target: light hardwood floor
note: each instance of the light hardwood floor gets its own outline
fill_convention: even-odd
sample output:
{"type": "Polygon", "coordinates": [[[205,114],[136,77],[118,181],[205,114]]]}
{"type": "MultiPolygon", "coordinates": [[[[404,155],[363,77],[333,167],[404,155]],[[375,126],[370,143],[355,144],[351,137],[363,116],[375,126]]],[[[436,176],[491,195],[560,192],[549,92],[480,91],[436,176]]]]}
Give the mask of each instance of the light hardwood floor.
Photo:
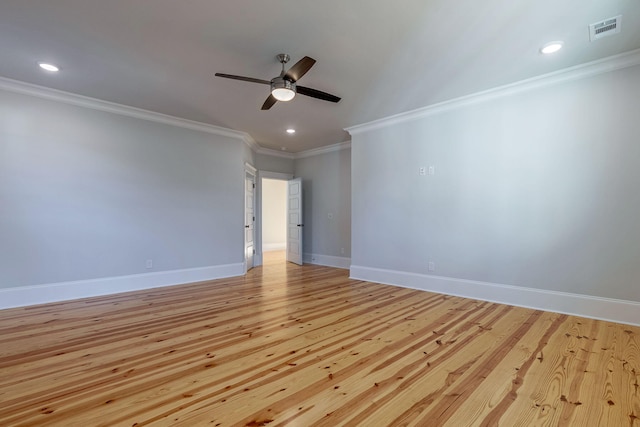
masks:
{"type": "Polygon", "coordinates": [[[0,426],[170,426],[383,426],[392,425],[441,426],[499,425],[507,426],[640,426],[640,328],[351,280],[347,271],[312,265],[301,267],[286,264],[277,257],[243,277],[25,308],[0,311],[0,426]]]}

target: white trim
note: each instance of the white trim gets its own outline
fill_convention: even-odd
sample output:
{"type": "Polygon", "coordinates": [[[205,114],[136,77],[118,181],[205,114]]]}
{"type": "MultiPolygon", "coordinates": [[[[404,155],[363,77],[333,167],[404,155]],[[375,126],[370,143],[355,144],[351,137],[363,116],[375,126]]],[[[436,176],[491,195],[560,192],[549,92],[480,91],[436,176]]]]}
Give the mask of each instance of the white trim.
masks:
{"type": "Polygon", "coordinates": [[[251,135],[244,133],[243,139],[245,143],[252,151],[256,152],[261,148],[259,144],[251,137],[251,135]]]}
{"type": "Polygon", "coordinates": [[[291,174],[276,172],[264,171],[260,170],[259,172],[258,170],[258,177],[261,178],[271,179],[282,180],[289,180],[293,178],[293,174],[291,174]]]}
{"type": "Polygon", "coordinates": [[[248,133],[222,127],[180,118],[151,111],[75,94],[6,78],[0,76],[0,90],[17,93],[95,110],[117,114],[138,119],[161,123],[179,127],[242,140],[252,148],[258,145],[248,133]]]}
{"type": "Polygon", "coordinates": [[[351,262],[350,258],[325,255],[308,253],[303,253],[303,262],[305,263],[326,266],[343,269],[349,269],[351,262]]]}
{"type": "Polygon", "coordinates": [[[76,106],[125,116],[174,126],[242,140],[252,150],[259,154],[292,159],[307,157],[332,151],[350,148],[350,142],[344,142],[296,153],[285,152],[261,147],[248,133],[164,114],[76,94],[20,81],[0,76],[0,90],[31,96],[76,106]]]}
{"type": "Polygon", "coordinates": [[[362,280],[451,295],[529,308],[555,312],[640,326],[640,302],[622,300],[547,290],[491,283],[383,269],[352,265],[349,273],[352,279],[362,280]]]}
{"type": "Polygon", "coordinates": [[[262,246],[262,253],[270,251],[277,251],[286,250],[286,242],[282,242],[284,243],[263,243],[262,246]]]}
{"type": "Polygon", "coordinates": [[[289,159],[293,159],[295,158],[295,154],[293,153],[282,151],[275,150],[261,147],[259,147],[256,151],[256,153],[266,155],[277,157],[280,157],[289,159]]]}
{"type": "MultiPolygon", "coordinates": [[[[250,176],[252,180],[253,186],[252,208],[253,224],[253,247],[252,268],[258,266],[255,261],[255,255],[257,251],[257,230],[256,226],[257,224],[256,219],[258,215],[257,212],[257,169],[245,161],[245,176],[243,182],[246,182],[247,177],[250,176]]],[[[244,275],[248,271],[247,254],[246,225],[243,229],[242,237],[243,247],[244,269],[244,275]]],[[[243,226],[245,220],[247,217],[247,189],[245,185],[243,195],[244,199],[243,226]]]]}
{"type": "Polygon", "coordinates": [[[453,99],[373,121],[344,129],[353,135],[437,114],[492,100],[558,84],[594,76],[600,74],[634,66],[640,65],[640,49],[557,71],[521,81],[453,99]]]}
{"type": "Polygon", "coordinates": [[[244,275],[243,263],[231,264],[158,272],[85,280],[0,289],[0,309],[26,306],[113,294],[203,281],[244,275]]]}
{"type": "MultiPolygon", "coordinates": [[[[262,178],[283,180],[287,181],[293,178],[293,174],[289,174],[277,172],[259,170],[258,173],[257,185],[258,193],[256,199],[257,203],[256,214],[257,219],[256,224],[257,229],[256,236],[256,253],[254,256],[254,266],[263,265],[263,258],[262,254],[263,250],[262,243],[262,178]]],[[[286,242],[284,248],[286,251],[286,242]]]]}
{"type": "Polygon", "coordinates": [[[257,172],[257,170],[254,166],[247,162],[245,162],[245,172],[249,172],[250,173],[255,177],[257,172]]]}
{"type": "Polygon", "coordinates": [[[351,141],[345,141],[339,143],[294,153],[284,152],[266,148],[259,148],[255,151],[259,154],[285,158],[294,160],[323,154],[335,151],[338,151],[351,148],[351,141]]]}
{"type": "Polygon", "coordinates": [[[309,157],[324,154],[331,152],[338,151],[345,149],[351,149],[351,140],[327,146],[325,146],[296,153],[295,158],[297,159],[309,157]]]}

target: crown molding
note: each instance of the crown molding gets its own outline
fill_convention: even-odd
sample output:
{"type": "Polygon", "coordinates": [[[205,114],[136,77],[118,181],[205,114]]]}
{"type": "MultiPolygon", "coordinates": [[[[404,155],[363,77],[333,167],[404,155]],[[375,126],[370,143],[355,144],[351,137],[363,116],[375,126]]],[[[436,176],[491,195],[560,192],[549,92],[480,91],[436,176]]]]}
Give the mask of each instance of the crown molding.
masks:
{"type": "Polygon", "coordinates": [[[134,107],[124,105],[37,85],[32,84],[0,76],[0,90],[31,96],[71,105],[125,116],[174,126],[242,140],[249,148],[257,153],[290,159],[305,157],[348,147],[337,147],[346,143],[341,143],[297,153],[284,152],[261,147],[248,133],[195,121],[180,118],[134,107]]]}
{"type": "Polygon", "coordinates": [[[295,154],[293,153],[280,151],[266,148],[264,148],[258,145],[258,148],[255,150],[257,154],[269,155],[270,156],[279,157],[289,159],[295,159],[295,154]]]}
{"type": "Polygon", "coordinates": [[[300,152],[295,154],[296,159],[309,157],[323,154],[331,152],[338,151],[351,148],[351,141],[346,141],[339,143],[308,150],[300,152]]]}
{"type": "Polygon", "coordinates": [[[257,152],[261,147],[248,133],[244,133],[243,140],[245,143],[252,151],[257,152]]]}
{"type": "Polygon", "coordinates": [[[450,111],[468,106],[522,93],[533,90],[590,77],[625,68],[640,65],[640,49],[639,49],[571,67],[525,80],[464,96],[384,118],[346,128],[344,129],[352,135],[377,129],[450,111]]]}
{"type": "Polygon", "coordinates": [[[255,151],[260,154],[290,159],[294,160],[323,154],[335,151],[351,148],[351,141],[344,141],[344,142],[307,150],[295,153],[284,152],[260,147],[260,148],[255,151]]]}
{"type": "Polygon", "coordinates": [[[249,134],[231,129],[176,117],[138,108],[71,93],[7,78],[0,76],[0,90],[27,95],[81,107],[125,116],[169,125],[242,140],[251,147],[258,146],[249,134]]]}

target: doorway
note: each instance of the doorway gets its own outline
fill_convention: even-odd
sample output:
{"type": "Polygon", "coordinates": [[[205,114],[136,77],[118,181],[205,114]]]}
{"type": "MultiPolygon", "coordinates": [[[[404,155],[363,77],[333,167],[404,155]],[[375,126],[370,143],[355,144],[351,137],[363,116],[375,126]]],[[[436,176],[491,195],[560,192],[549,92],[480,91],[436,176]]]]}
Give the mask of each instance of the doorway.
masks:
{"type": "Polygon", "coordinates": [[[287,242],[286,229],[286,209],[287,181],[281,180],[263,178],[262,183],[262,250],[263,254],[267,252],[276,251],[285,251],[287,242]]]}
{"type": "Polygon", "coordinates": [[[262,171],[258,171],[257,187],[256,226],[256,256],[254,261],[254,265],[262,265],[265,253],[272,258],[280,259],[280,254],[284,260],[286,252],[286,193],[282,192],[283,186],[286,189],[287,182],[294,177],[290,174],[262,171]]]}

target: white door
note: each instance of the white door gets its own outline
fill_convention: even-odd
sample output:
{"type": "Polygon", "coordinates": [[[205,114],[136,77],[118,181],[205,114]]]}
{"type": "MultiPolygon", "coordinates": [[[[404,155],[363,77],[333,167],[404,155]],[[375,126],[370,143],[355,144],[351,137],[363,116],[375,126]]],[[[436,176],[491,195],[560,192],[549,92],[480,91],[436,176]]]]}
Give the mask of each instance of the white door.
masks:
{"type": "Polygon", "coordinates": [[[255,245],[254,240],[254,224],[255,222],[254,207],[255,177],[247,172],[245,180],[245,256],[246,270],[253,268],[254,264],[255,245]]]}
{"type": "Polygon", "coordinates": [[[303,221],[302,198],[302,178],[296,178],[288,181],[287,190],[287,252],[286,257],[287,261],[295,263],[299,265],[303,264],[302,254],[303,244],[303,221]]]}

